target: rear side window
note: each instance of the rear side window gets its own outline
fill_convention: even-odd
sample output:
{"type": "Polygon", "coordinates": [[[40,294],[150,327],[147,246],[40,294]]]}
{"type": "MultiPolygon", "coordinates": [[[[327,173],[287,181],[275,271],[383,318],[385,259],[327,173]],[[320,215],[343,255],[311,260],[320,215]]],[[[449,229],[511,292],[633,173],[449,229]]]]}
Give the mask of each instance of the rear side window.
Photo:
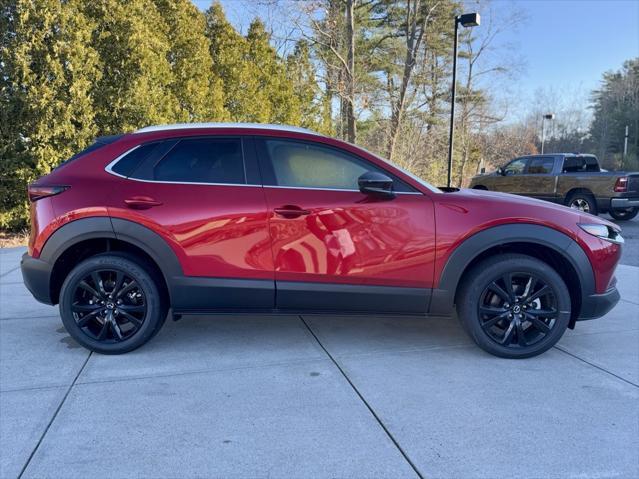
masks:
{"type": "Polygon", "coordinates": [[[529,174],[549,174],[552,172],[554,164],[554,157],[543,157],[541,158],[532,158],[530,161],[527,172],[529,174]]]}
{"type": "Polygon", "coordinates": [[[586,171],[586,162],[584,157],[566,157],[564,160],[563,171],[568,173],[573,172],[581,172],[586,171]]]}
{"type": "Polygon", "coordinates": [[[133,177],[147,180],[175,182],[198,183],[246,184],[241,141],[239,138],[196,138],[194,139],[182,139],[167,153],[158,161],[148,167],[135,172],[133,177]]]}

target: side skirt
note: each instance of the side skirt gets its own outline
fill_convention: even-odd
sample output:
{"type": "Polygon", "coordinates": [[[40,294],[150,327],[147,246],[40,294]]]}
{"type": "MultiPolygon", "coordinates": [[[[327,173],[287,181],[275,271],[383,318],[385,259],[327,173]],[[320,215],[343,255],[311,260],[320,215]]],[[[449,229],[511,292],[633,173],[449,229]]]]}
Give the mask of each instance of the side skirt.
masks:
{"type": "Polygon", "coordinates": [[[236,313],[319,314],[376,314],[423,315],[427,313],[432,290],[424,288],[389,287],[383,286],[301,282],[276,282],[269,280],[235,279],[195,277],[173,277],[170,282],[173,314],[221,314],[236,313]]]}

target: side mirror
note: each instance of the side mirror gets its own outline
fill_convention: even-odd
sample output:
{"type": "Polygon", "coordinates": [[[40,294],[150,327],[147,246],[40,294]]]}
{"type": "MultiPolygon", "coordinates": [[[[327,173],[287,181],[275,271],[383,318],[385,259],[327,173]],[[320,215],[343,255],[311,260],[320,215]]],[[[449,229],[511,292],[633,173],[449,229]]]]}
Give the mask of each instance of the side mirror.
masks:
{"type": "Polygon", "coordinates": [[[480,170],[480,174],[485,174],[486,170],[485,166],[484,168],[483,166],[480,170]]]}
{"type": "Polygon", "coordinates": [[[502,176],[506,176],[506,172],[505,171],[502,167],[498,167],[496,171],[497,173],[498,174],[502,176]]]}
{"type": "Polygon", "coordinates": [[[358,179],[359,190],[364,194],[384,198],[393,198],[396,196],[393,192],[393,180],[383,173],[373,171],[369,171],[361,175],[358,179]]]}

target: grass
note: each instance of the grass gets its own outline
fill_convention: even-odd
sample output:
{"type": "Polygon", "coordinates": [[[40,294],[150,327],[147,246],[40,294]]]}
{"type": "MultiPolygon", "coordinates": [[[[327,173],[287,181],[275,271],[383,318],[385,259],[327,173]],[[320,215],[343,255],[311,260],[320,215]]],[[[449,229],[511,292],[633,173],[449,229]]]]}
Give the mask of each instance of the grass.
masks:
{"type": "Polygon", "coordinates": [[[29,237],[29,230],[25,230],[19,233],[11,232],[0,231],[0,248],[16,247],[21,246],[27,246],[28,241],[29,237]]]}

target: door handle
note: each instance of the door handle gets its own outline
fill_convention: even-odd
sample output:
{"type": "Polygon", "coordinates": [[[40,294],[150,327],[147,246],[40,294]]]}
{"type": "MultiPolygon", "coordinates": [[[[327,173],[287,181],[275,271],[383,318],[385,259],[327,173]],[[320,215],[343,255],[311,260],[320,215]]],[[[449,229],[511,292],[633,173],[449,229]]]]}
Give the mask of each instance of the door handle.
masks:
{"type": "Polygon", "coordinates": [[[152,207],[161,205],[162,203],[153,199],[154,198],[143,196],[137,196],[130,198],[123,200],[127,206],[132,209],[148,209],[152,207]]]}
{"type": "Polygon", "coordinates": [[[274,208],[274,212],[279,215],[285,218],[289,218],[290,219],[305,215],[310,215],[311,211],[307,209],[303,209],[298,206],[294,205],[285,205],[278,208],[274,208]]]}

